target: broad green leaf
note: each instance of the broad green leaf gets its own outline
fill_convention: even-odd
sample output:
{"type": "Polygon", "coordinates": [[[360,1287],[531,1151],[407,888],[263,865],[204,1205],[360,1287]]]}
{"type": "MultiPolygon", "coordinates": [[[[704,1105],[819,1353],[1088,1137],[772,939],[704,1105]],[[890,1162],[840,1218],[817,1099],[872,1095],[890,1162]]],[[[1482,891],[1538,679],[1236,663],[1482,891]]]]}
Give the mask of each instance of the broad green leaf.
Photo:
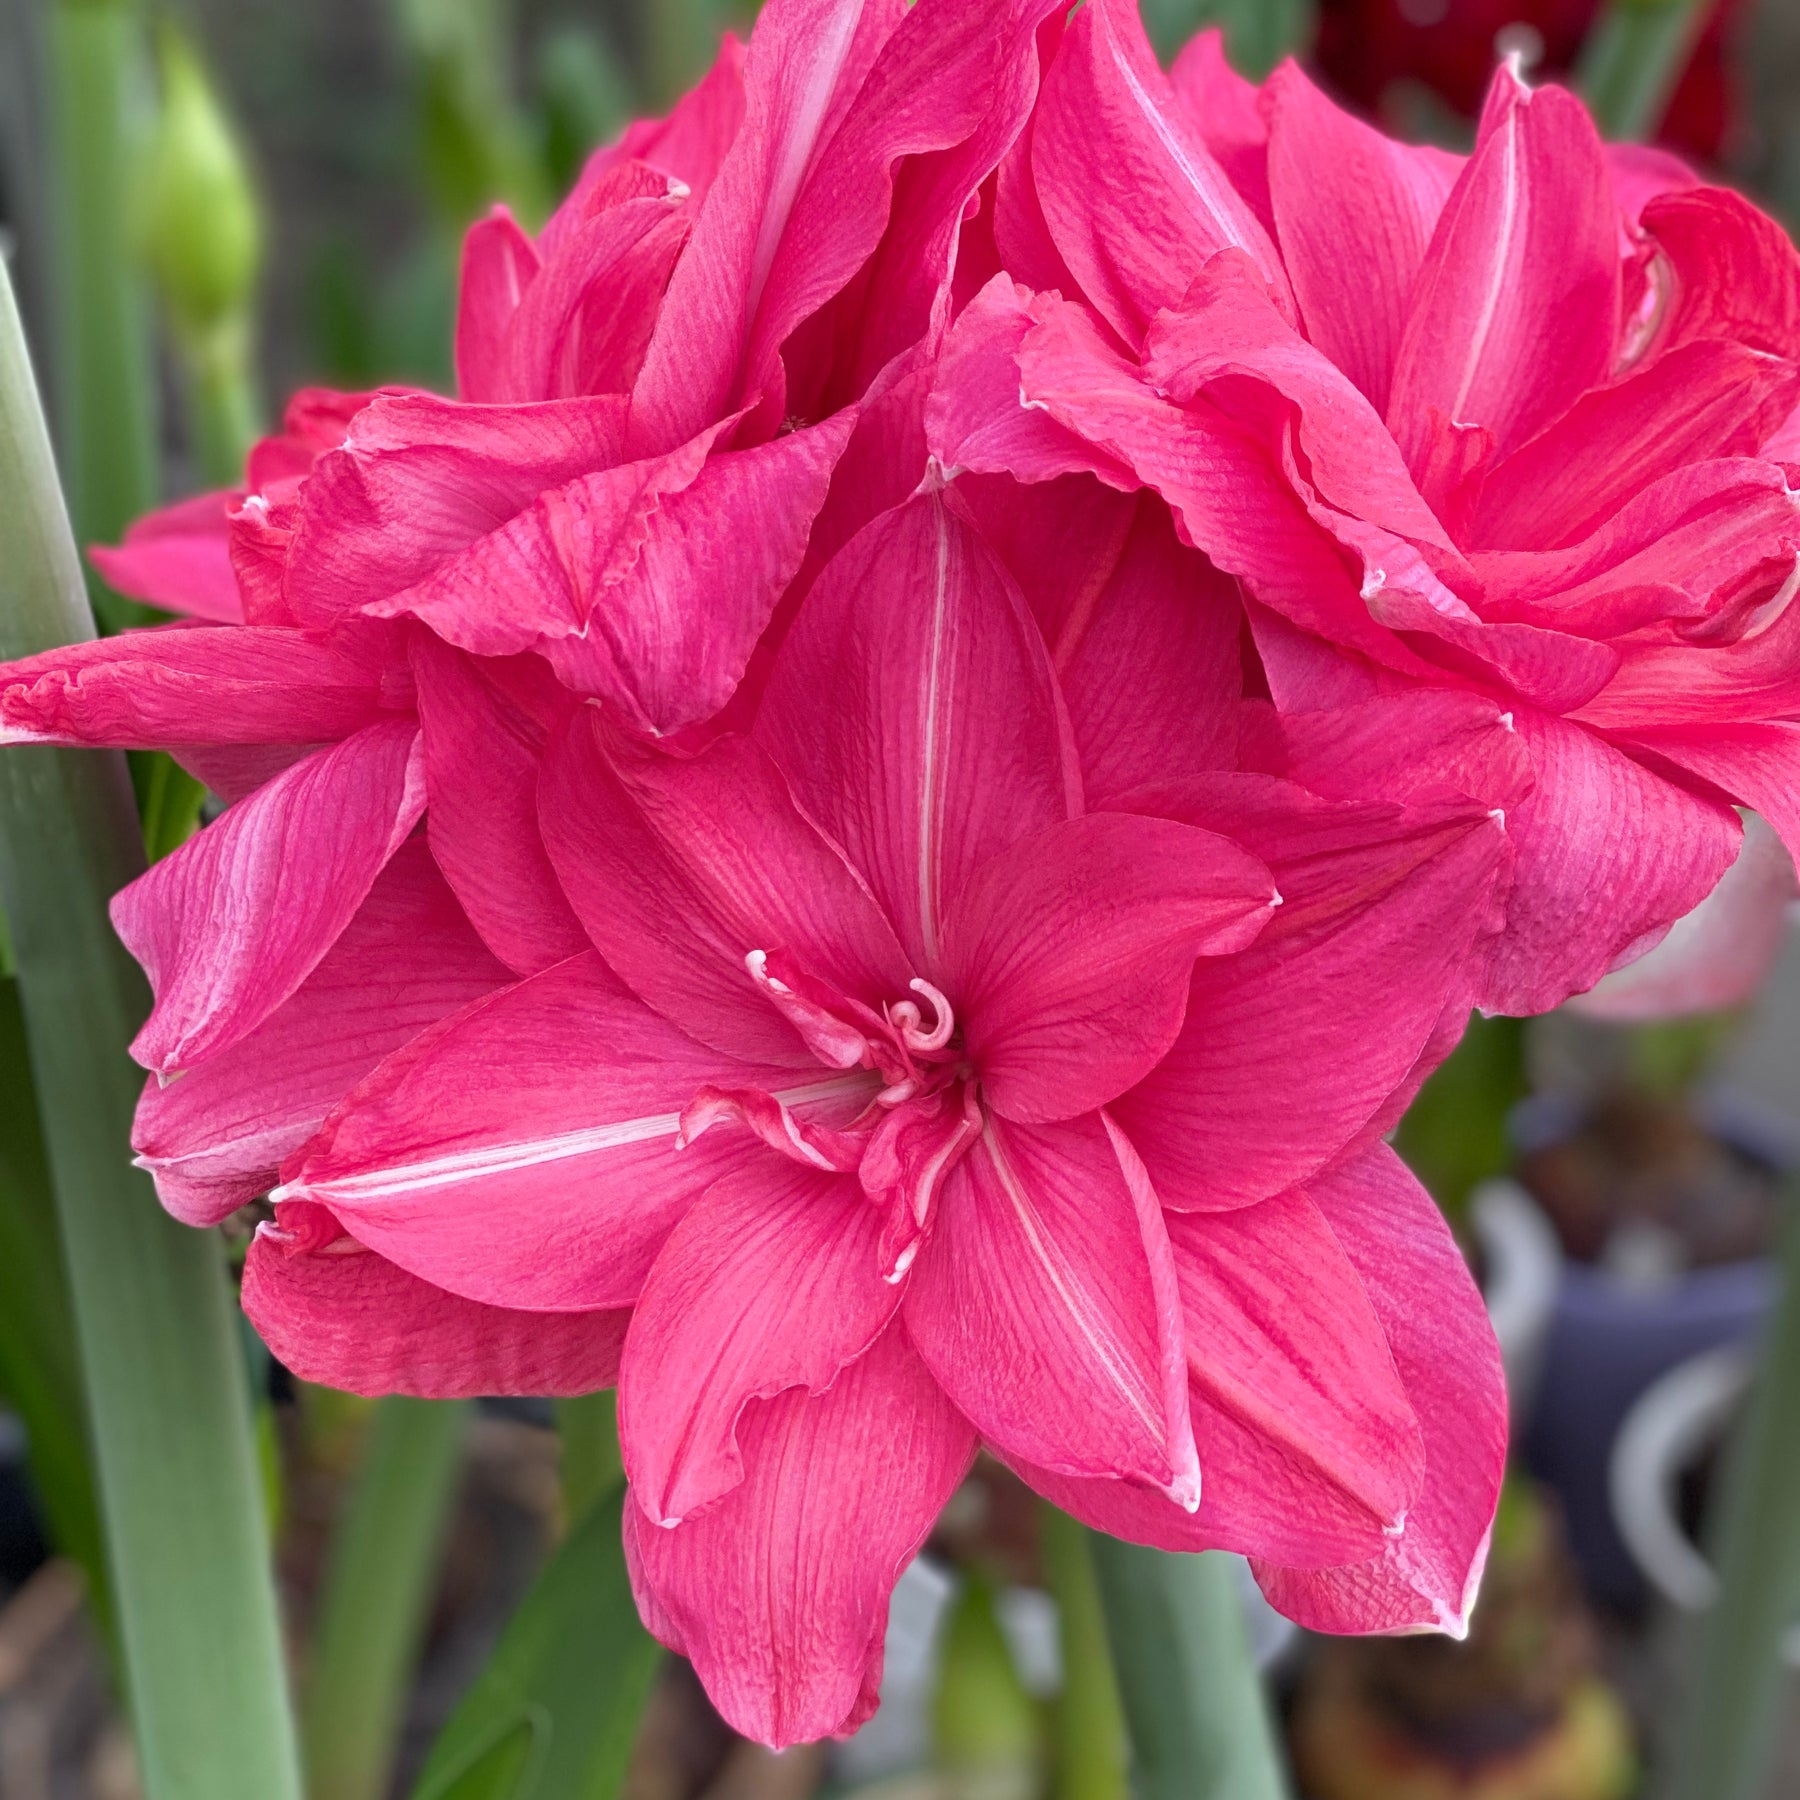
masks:
{"type": "MultiPolygon", "coordinates": [[[[68,1276],[112,1576],[111,1588],[146,1800],[298,1800],[300,1788],[236,1317],[217,1236],[180,1226],[159,1208],[149,1179],[129,1161],[129,1131],[142,1080],[126,1049],[149,1003],[142,976],[109,927],[107,900],[144,867],[140,832],[122,759],[114,753],[33,747],[0,750],[0,899],[12,930],[18,985],[68,1276]]],[[[0,658],[20,657],[92,635],[92,622],[10,285],[0,267],[0,658]]],[[[112,9],[61,5],[58,18],[112,9]]]]}
{"type": "Polygon", "coordinates": [[[411,1800],[609,1800],[618,1793],[654,1672],[663,1653],[638,1622],[620,1539],[625,1490],[617,1485],[587,1512],[554,1553],[521,1603],[489,1662],[439,1737],[411,1800]]]}
{"type": "Polygon", "coordinates": [[[82,1565],[97,1612],[106,1617],[104,1557],[99,1516],[89,1456],[72,1305],[63,1263],[16,982],[0,979],[0,1185],[0,1392],[22,1420],[27,1432],[31,1472],[54,1544],[82,1565]]]}

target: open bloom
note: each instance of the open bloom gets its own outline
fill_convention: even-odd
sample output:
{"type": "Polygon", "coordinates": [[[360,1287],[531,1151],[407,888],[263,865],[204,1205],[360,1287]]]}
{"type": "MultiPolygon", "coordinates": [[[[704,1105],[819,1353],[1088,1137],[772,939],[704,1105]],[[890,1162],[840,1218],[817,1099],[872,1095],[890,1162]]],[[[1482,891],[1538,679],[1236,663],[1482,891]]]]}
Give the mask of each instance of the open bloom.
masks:
{"type": "MultiPolygon", "coordinates": [[[[474,228],[466,250],[456,351],[464,395],[302,393],[250,459],[244,489],[193,499],[142,522],[97,564],[120,588],[198,621],[58,650],[0,670],[0,740],[168,748],[231,804],[223,817],[117,898],[116,924],[151,976],[157,1004],[133,1051],[160,1079],[198,1070],[266,1027],[330,956],[422,818],[434,864],[494,960],[520,975],[551,965],[586,942],[550,870],[536,826],[535,781],[544,743],[585,695],[642,733],[674,733],[725,705],[791,579],[917,479],[922,451],[900,459],[905,478],[888,494],[880,398],[933,350],[946,322],[965,210],[1028,113],[1036,89],[1036,0],[1008,9],[944,0],[909,10],[848,0],[785,0],[764,9],[748,49],[728,41],[714,70],[665,120],[640,124],[602,153],[534,243],[501,213],[474,228]],[[849,448],[867,414],[874,450],[849,448]]],[[[226,1166],[225,1145],[250,1146],[229,1119],[210,1135],[195,1098],[183,1106],[149,1101],[143,1152],[159,1170],[205,1167],[224,1208],[263,1165],[226,1166]]]]}
{"type": "MultiPolygon", "coordinates": [[[[1436,1210],[1378,1138],[1468,1005],[1467,968],[1511,855],[1489,807],[1415,771],[1412,800],[1341,801],[1236,766],[1236,600],[1149,503],[1117,502],[1102,574],[1050,642],[957,493],[931,484],[861,532],[821,574],[778,651],[751,728],[676,751],[637,740],[591,706],[570,720],[547,758],[540,808],[551,860],[594,947],[434,1024],[363,1079],[284,1166],[275,1225],[253,1245],[245,1301],[272,1346],[304,1372],[334,1282],[356,1295],[381,1264],[474,1306],[629,1320],[619,1377],[631,1557],[645,1620],[691,1659],[733,1723],[774,1743],[850,1728],[873,1708],[888,1592],[982,1441],[1071,1511],[1135,1538],[1251,1551],[1279,1604],[1323,1629],[1459,1628],[1479,1572],[1503,1454],[1503,1397],[1486,1317],[1436,1210]]],[[[1382,730],[1336,733],[1344,759],[1383,760],[1382,730]]]]}
{"type": "Polygon", "coordinates": [[[1452,688],[1492,696],[1531,753],[1537,786],[1508,820],[1518,857],[1507,932],[1492,956],[1481,1003],[1510,1013],[1541,1011],[1643,951],[1710,891],[1738,853],[1738,804],[1762,811],[1791,850],[1800,842],[1800,513],[1788,482],[1800,372],[1800,262],[1779,228],[1735,194],[1697,186],[1669,160],[1606,153],[1578,101],[1498,72],[1470,158],[1397,145],[1334,108],[1290,65],[1257,93],[1198,44],[1164,77],[1123,0],[1097,0],[1070,20],[1028,135],[1001,171],[997,242],[1013,281],[995,281],[963,315],[953,347],[976,373],[940,397],[933,447],[948,461],[1038,478],[1076,467],[1162,492],[1190,540],[1245,583],[1261,665],[1277,707],[1293,713],[1380,693],[1452,688]]]}

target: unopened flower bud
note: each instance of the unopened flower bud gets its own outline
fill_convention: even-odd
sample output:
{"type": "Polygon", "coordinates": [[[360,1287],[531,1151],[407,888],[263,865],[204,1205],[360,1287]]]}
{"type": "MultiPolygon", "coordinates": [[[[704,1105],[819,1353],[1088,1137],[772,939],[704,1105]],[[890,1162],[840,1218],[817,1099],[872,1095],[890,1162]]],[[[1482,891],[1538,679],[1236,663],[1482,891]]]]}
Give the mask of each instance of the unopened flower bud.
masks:
{"type": "Polygon", "coordinates": [[[261,222],[253,185],[238,140],[189,42],[171,27],[160,34],[161,114],[150,144],[139,204],[143,251],[176,332],[191,339],[218,331],[244,312],[252,297],[261,257],[261,222]]]}

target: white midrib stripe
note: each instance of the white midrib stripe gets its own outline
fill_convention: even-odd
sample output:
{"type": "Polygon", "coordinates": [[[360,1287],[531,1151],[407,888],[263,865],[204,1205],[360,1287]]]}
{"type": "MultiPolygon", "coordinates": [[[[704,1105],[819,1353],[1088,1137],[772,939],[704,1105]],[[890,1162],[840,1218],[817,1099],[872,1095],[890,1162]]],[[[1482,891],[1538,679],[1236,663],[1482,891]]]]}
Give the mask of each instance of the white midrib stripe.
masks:
{"type": "Polygon", "coordinates": [[[948,588],[949,530],[942,499],[933,502],[937,541],[936,574],[926,689],[921,776],[919,836],[919,902],[921,941],[928,957],[935,961],[939,950],[937,908],[940,852],[943,770],[939,741],[943,671],[948,630],[948,588]]]}
{"type": "Polygon", "coordinates": [[[838,7],[835,30],[818,48],[773,170],[752,259],[745,318],[753,318],[802,181],[817,145],[816,139],[859,24],[861,5],[838,7]]]}
{"type": "Polygon", "coordinates": [[[1503,162],[1503,209],[1500,228],[1495,237],[1496,250],[1480,315],[1470,340],[1470,347],[1450,412],[1451,421],[1463,421],[1466,401],[1497,314],[1510,261],[1510,244],[1518,211],[1518,118],[1516,110],[1507,123],[1503,162]]]}
{"type": "MultiPolygon", "coordinates": [[[[491,1146],[318,1182],[299,1180],[272,1191],[271,1200],[315,1199],[330,1202],[372,1201],[426,1189],[448,1186],[675,1135],[680,1126],[681,1112],[666,1112],[518,1143],[491,1146]]],[[[786,1107],[834,1097],[857,1085],[841,1076],[830,1080],[777,1092],[772,1096],[786,1107]]]]}
{"type": "Polygon", "coordinates": [[[1156,137],[1195,193],[1202,207],[1229,244],[1248,249],[1243,233],[1217,182],[1210,180],[1194,162],[1185,146],[1144,88],[1115,40],[1108,45],[1115,66],[1156,137]]]}
{"type": "Polygon", "coordinates": [[[991,1123],[985,1123],[981,1137],[1032,1251],[1066,1310],[1120,1394],[1136,1414],[1155,1443],[1165,1443],[1167,1435],[1166,1422],[1146,1404],[1145,1396],[1129,1369],[1099,1331],[1065,1279],[1043,1237],[1033,1209],[994,1134],[991,1123]]]}

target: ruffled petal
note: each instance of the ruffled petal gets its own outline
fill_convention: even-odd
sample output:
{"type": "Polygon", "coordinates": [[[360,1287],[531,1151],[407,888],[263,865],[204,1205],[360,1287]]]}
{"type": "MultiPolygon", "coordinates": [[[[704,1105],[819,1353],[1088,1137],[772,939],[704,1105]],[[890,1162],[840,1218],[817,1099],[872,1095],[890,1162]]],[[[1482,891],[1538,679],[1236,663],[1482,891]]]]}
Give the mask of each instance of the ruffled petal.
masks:
{"type": "Polygon", "coordinates": [[[932,1379],[897,1325],[818,1397],[795,1390],[746,1406],[737,1431],[746,1479],[715,1505],[670,1531],[651,1526],[638,1506],[625,1508],[626,1548],[641,1615],[663,1642],[691,1659],[718,1710],[737,1731],[774,1746],[850,1732],[873,1713],[877,1703],[889,1594],[973,1460],[974,1434],[932,1379]]]}
{"type": "Polygon", "coordinates": [[[156,1005],[130,1048],[136,1060],[160,1075],[174,1075],[239,1042],[294,993],[348,926],[381,871],[417,823],[425,801],[415,724],[374,725],[284,771],[114,896],[111,909],[115,929],[148,974],[156,1005]]]}
{"type": "Polygon", "coordinates": [[[507,1395],[580,1395],[615,1385],[629,1313],[623,1310],[557,1313],[519,1311],[480,1304],[440,1290],[344,1237],[321,1250],[290,1253],[260,1232],[251,1242],[243,1275],[242,1304],[251,1322],[276,1359],[300,1379],[367,1396],[398,1393],[441,1399],[507,1395]]]}
{"type": "Polygon", "coordinates": [[[651,1521],[671,1527],[737,1486],[746,1472],[736,1433],[746,1404],[798,1387],[815,1396],[829,1388],[845,1365],[862,1356],[888,1324],[900,1300],[897,1284],[884,1280],[877,1250],[882,1220],[854,1176],[809,1169],[769,1153],[717,1181],[677,1225],[659,1254],[637,1303],[620,1380],[620,1432],[633,1495],[651,1521]]]}
{"type": "Polygon", "coordinates": [[[1085,296],[1124,339],[1136,345],[1159,308],[1176,305],[1205,260],[1224,248],[1240,248],[1283,303],[1289,303],[1287,278],[1267,233],[1192,125],[1146,39],[1136,6],[1124,0],[1091,0],[1070,21],[1061,50],[1047,75],[1034,129],[1033,168],[1036,188],[1051,235],[1085,296]]]}
{"type": "Polygon", "coordinates": [[[1308,1571],[1252,1561],[1263,1591],[1278,1609],[1310,1630],[1345,1633],[1437,1631],[1463,1637],[1482,1573],[1505,1464],[1507,1417],[1504,1378],[1497,1343],[1477,1289],[1437,1207],[1391,1150],[1380,1144],[1308,1188],[1310,1195],[1354,1266],[1379,1317],[1425,1441],[1425,1476],[1402,1532],[1386,1541],[1380,1556],[1340,1568],[1308,1571]]]}
{"type": "Polygon", "coordinates": [[[439,1019],[509,981],[509,973],[482,945],[435,867],[424,843],[416,837],[405,844],[376,879],[355,918],[290,998],[240,1041],[168,1084],[151,1077],[140,1099],[131,1136],[138,1163],[150,1170],[165,1207],[188,1224],[209,1226],[275,1184],[280,1164],[312,1135],[334,1104],[382,1059],[439,1019]]]}

